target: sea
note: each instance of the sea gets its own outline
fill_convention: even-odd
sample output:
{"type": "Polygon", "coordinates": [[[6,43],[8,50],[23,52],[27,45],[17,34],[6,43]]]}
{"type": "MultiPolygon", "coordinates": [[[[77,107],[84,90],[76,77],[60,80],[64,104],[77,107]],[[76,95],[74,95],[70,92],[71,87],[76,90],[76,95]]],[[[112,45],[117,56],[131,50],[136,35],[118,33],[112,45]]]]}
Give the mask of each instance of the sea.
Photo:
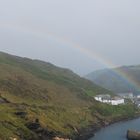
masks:
{"type": "Polygon", "coordinates": [[[99,131],[97,132],[93,138],[89,139],[90,140],[127,140],[126,135],[127,137],[127,131],[128,129],[133,130],[140,131],[140,118],[138,118],[136,119],[123,122],[116,123],[109,126],[103,128],[99,131]]]}

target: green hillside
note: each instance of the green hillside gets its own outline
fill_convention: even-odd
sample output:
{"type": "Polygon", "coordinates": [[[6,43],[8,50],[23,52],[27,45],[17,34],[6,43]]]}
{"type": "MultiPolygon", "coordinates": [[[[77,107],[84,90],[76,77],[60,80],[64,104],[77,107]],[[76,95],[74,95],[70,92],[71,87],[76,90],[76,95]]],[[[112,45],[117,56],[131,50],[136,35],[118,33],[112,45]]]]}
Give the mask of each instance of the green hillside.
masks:
{"type": "Polygon", "coordinates": [[[86,78],[92,81],[98,85],[110,90],[116,93],[123,92],[133,92],[137,94],[140,93],[140,66],[138,65],[136,66],[126,66],[120,67],[113,69],[109,69],[99,70],[91,73],[86,76],[86,78]],[[121,71],[121,75],[113,71],[118,71],[120,73],[121,71]]]}
{"type": "Polygon", "coordinates": [[[85,79],[80,77],[71,71],[67,69],[63,69],[55,66],[49,63],[37,60],[32,60],[27,58],[23,58],[0,52],[0,57],[0,140],[10,140],[15,138],[18,140],[48,140],[55,136],[75,138],[92,125],[96,129],[104,124],[104,121],[111,121],[116,118],[121,117],[132,116],[138,111],[134,107],[132,110],[132,105],[128,106],[126,105],[118,107],[113,107],[109,105],[105,106],[97,102],[92,97],[97,94],[106,94],[104,93],[112,94],[111,92],[100,87],[85,79]],[[109,112],[104,114],[102,110],[109,112]],[[130,108],[129,113],[126,107],[130,108]]]}

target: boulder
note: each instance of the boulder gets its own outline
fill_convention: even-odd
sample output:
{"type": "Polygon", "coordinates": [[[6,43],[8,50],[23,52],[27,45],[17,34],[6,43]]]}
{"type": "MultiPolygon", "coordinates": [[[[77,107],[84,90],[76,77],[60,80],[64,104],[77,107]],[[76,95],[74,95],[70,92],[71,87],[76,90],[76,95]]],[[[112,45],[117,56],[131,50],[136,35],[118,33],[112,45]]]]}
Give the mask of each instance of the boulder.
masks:
{"type": "Polygon", "coordinates": [[[25,118],[27,114],[27,112],[21,111],[17,112],[15,112],[15,116],[16,115],[22,118],[25,118]]]}
{"type": "Polygon", "coordinates": [[[130,140],[140,140],[140,131],[138,131],[128,130],[127,133],[127,139],[130,140]]]}
{"type": "Polygon", "coordinates": [[[72,139],[67,139],[56,137],[54,137],[53,140],[70,140],[72,139]]]}
{"type": "Polygon", "coordinates": [[[29,122],[26,124],[27,128],[28,128],[33,131],[34,131],[38,130],[41,126],[38,119],[37,119],[33,122],[29,122]]]}

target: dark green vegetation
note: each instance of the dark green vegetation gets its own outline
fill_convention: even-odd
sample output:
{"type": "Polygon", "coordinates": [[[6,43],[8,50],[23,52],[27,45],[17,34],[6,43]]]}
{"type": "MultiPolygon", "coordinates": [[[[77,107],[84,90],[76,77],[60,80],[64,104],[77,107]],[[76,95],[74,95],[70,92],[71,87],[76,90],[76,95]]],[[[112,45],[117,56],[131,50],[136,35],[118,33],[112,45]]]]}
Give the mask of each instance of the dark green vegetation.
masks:
{"type": "MultiPolygon", "coordinates": [[[[101,120],[112,119],[118,115],[122,116],[125,115],[129,115],[131,112],[125,112],[126,107],[113,108],[110,106],[105,106],[95,101],[92,97],[97,94],[106,93],[110,93],[109,91],[99,87],[91,82],[78,76],[71,71],[67,69],[63,69],[55,66],[49,63],[44,62],[37,60],[33,60],[10,55],[1,52],[0,55],[0,140],[9,140],[13,138],[31,140],[39,139],[43,139],[43,135],[45,137],[50,136],[46,139],[48,139],[54,136],[69,137],[76,138],[74,137],[80,133],[83,129],[87,128],[92,125],[99,126],[103,125],[101,120]],[[111,108],[111,112],[107,110],[111,108]],[[103,111],[101,110],[106,110],[107,113],[103,111]],[[115,108],[116,112],[113,111],[115,108]],[[112,116],[110,118],[107,116],[112,116]]],[[[134,109],[130,111],[132,111],[134,116],[137,111],[134,109]]],[[[129,108],[132,108],[131,104],[129,108]]]]}
{"type": "Polygon", "coordinates": [[[87,75],[86,78],[92,81],[98,85],[110,90],[114,92],[129,92],[140,93],[140,67],[139,65],[137,66],[125,66],[113,69],[109,69],[99,70],[94,72],[87,75]],[[122,74],[117,74],[117,73],[121,73],[122,74]]]}
{"type": "Polygon", "coordinates": [[[96,110],[100,115],[103,115],[101,116],[111,118],[115,118],[117,119],[119,117],[123,117],[121,116],[125,117],[123,116],[129,117],[127,116],[132,117],[138,110],[139,109],[131,104],[123,105],[114,106],[106,104],[98,104],[93,108],[92,109],[92,113],[94,114],[96,110]]]}

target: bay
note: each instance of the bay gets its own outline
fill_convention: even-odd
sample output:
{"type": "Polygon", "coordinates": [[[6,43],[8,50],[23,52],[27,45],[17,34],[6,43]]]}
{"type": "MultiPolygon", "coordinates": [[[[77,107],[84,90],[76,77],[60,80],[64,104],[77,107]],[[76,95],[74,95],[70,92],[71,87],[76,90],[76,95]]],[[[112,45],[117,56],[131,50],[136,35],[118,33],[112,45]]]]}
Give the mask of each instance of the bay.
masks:
{"type": "Polygon", "coordinates": [[[136,119],[123,122],[116,123],[101,129],[102,130],[98,131],[94,137],[89,140],[127,140],[126,138],[127,130],[130,129],[140,131],[140,118],[136,119]]]}

